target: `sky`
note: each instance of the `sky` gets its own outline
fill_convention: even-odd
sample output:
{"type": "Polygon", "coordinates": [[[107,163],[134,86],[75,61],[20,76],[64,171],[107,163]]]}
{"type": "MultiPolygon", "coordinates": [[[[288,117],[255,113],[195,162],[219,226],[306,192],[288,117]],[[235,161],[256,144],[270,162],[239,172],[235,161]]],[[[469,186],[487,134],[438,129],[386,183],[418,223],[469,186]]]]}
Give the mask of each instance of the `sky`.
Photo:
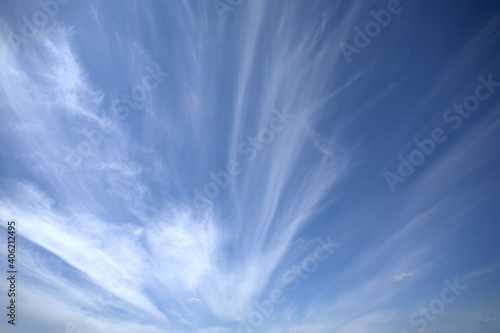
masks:
{"type": "Polygon", "coordinates": [[[500,5],[499,1],[407,0],[186,0],[152,1],[0,0],[0,180],[1,332],[76,333],[92,332],[121,333],[387,333],[492,333],[500,331],[500,131],[500,5]],[[8,272],[8,224],[15,221],[15,298],[7,295],[12,287],[8,272]],[[15,322],[8,315],[10,300],[15,300],[15,322]]]}

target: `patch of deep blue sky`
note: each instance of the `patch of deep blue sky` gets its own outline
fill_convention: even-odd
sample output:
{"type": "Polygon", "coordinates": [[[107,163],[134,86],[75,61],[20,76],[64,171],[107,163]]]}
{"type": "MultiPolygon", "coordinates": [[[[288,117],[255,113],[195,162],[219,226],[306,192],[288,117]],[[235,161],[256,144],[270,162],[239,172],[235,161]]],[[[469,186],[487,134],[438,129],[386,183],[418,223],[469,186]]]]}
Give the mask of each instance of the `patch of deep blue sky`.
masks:
{"type": "Polygon", "coordinates": [[[45,7],[53,13],[37,36],[14,46],[13,36],[22,37],[26,18],[33,25],[33,15],[44,10],[36,1],[3,1],[1,7],[1,102],[2,108],[1,147],[2,219],[18,219],[25,284],[31,288],[19,301],[24,312],[17,325],[43,332],[84,330],[101,332],[290,332],[372,332],[434,330],[497,332],[499,326],[498,269],[498,113],[500,88],[499,37],[499,5],[494,1],[473,2],[435,1],[258,1],[72,2],[45,7]],[[313,254],[328,238],[341,245],[323,261],[313,254]],[[480,97],[474,111],[448,111],[475,94],[480,84],[480,97]],[[375,20],[373,12],[388,23],[375,32],[364,29],[375,20]],[[193,203],[194,193],[200,193],[206,205],[193,203]],[[40,296],[48,302],[45,309],[34,306],[40,296]],[[369,39],[368,46],[356,46],[356,38],[369,39]],[[358,49],[347,56],[340,44],[358,49]],[[466,289],[450,287],[456,277],[466,289]],[[436,128],[441,139],[430,141],[436,128]],[[129,100],[133,93],[142,94],[139,100],[129,100]],[[144,90],[145,79],[155,87],[144,90]]]}

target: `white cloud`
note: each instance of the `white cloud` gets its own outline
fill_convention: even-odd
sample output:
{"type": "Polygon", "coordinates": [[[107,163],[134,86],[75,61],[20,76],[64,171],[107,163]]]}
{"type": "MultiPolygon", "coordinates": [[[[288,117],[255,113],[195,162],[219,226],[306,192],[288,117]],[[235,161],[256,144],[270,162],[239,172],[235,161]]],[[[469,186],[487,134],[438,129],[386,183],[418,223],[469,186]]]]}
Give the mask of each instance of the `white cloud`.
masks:
{"type": "Polygon", "coordinates": [[[415,272],[415,270],[413,270],[407,273],[404,272],[400,274],[393,277],[393,281],[400,281],[407,277],[412,276],[415,272]]]}
{"type": "Polygon", "coordinates": [[[482,322],[498,321],[498,318],[496,317],[490,317],[483,319],[482,322]]]}
{"type": "MultiPolygon", "coordinates": [[[[5,135],[28,180],[7,181],[1,197],[0,218],[20,220],[20,234],[34,246],[25,252],[26,276],[53,288],[49,296],[33,282],[34,300],[50,298],[50,305],[77,311],[81,303],[100,306],[99,293],[112,293],[111,310],[91,316],[80,313],[78,319],[89,324],[88,331],[121,331],[161,331],[155,327],[178,324],[178,331],[220,332],[225,324],[245,319],[272,286],[282,284],[283,271],[302,259],[310,240],[298,243],[295,239],[326,206],[325,201],[345,194],[335,186],[362,162],[355,159],[364,135],[349,150],[340,138],[353,131],[352,124],[365,117],[367,111],[391,96],[398,84],[391,84],[357,110],[348,99],[365,99],[344,93],[367,78],[358,69],[347,75],[344,57],[330,48],[352,37],[352,28],[367,11],[362,1],[349,2],[346,15],[337,15],[338,5],[320,9],[314,1],[303,6],[294,1],[274,14],[275,2],[247,2],[232,13],[234,26],[213,24],[208,20],[214,12],[210,1],[198,4],[183,1],[169,5],[161,29],[157,29],[155,6],[121,7],[128,26],[121,32],[118,25],[109,28],[105,3],[87,10],[91,24],[83,30],[55,28],[28,47],[21,58],[10,53],[4,37],[0,37],[0,83],[5,135]],[[100,129],[109,114],[109,101],[115,94],[128,93],[142,78],[142,42],[129,39],[135,35],[147,35],[150,41],[168,41],[167,52],[161,42],[148,49],[157,62],[162,62],[176,80],[174,90],[165,83],[149,94],[143,110],[132,110],[127,120],[113,122],[109,132],[79,166],[61,176],[52,167],[53,162],[64,162],[67,152],[75,152],[87,129],[100,129]],[[207,174],[234,158],[239,160],[243,170],[214,200],[216,209],[201,213],[190,208],[192,186],[203,186],[212,179],[207,174]],[[268,125],[275,106],[299,115],[248,163],[238,151],[238,145],[268,125]],[[75,52],[95,43],[103,46],[107,60],[75,52]],[[203,329],[200,323],[209,316],[217,326],[203,329]],[[222,72],[230,84],[219,86],[214,80],[222,72]],[[221,41],[236,35],[235,44],[226,49],[221,41]],[[152,327],[120,319],[132,315],[152,327]],[[217,52],[238,55],[229,62],[217,52]],[[64,264],[50,268],[49,257],[64,264]],[[107,66],[120,69],[120,73],[107,72],[107,66]],[[325,111],[337,121],[324,121],[325,111]],[[266,46],[263,60],[260,46],[266,46]]],[[[384,225],[383,219],[377,220],[383,230],[346,260],[345,266],[320,267],[327,274],[321,292],[306,293],[312,298],[299,310],[296,301],[299,293],[287,293],[287,302],[276,309],[276,318],[300,332],[325,332],[326,320],[341,332],[372,332],[372,326],[387,323],[393,315],[372,310],[395,300],[410,283],[393,284],[434,265],[442,257],[431,256],[451,229],[435,226],[438,210],[458,212],[456,202],[427,194],[438,179],[448,178],[450,169],[457,178],[471,173],[463,158],[482,165],[485,158],[470,159],[464,150],[473,151],[491,141],[485,138],[499,127],[493,121],[487,132],[481,124],[448,154],[405,185],[411,195],[392,225],[384,225]],[[425,230],[425,243],[414,236],[425,230]],[[324,324],[298,325],[307,320],[324,324]],[[389,280],[386,272],[399,273],[389,280]]],[[[388,200],[375,196],[369,202],[345,200],[329,221],[318,221],[310,235],[328,228],[346,230],[348,222],[377,218],[364,216],[371,206],[388,200]],[[356,210],[348,219],[341,211],[356,210]]],[[[363,195],[373,188],[371,182],[359,177],[353,184],[363,184],[363,195]]],[[[302,290],[308,291],[321,285],[306,281],[302,290]]],[[[46,309],[33,309],[35,318],[44,318],[46,309]]],[[[346,232],[351,234],[365,226],[360,222],[346,232]]]]}

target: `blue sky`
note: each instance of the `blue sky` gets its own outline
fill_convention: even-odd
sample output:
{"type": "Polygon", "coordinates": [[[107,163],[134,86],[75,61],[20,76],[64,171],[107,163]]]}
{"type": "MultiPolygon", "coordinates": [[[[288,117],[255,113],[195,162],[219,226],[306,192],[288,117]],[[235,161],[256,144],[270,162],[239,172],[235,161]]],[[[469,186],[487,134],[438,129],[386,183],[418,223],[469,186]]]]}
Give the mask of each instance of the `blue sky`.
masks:
{"type": "MultiPolygon", "coordinates": [[[[360,1],[295,0],[145,1],[5,1],[0,2],[0,208],[2,240],[7,240],[7,221],[16,220],[18,287],[16,326],[9,325],[2,312],[1,332],[131,332],[263,333],[500,332],[500,241],[499,211],[500,3],[495,1],[409,0],[360,1]]],[[[7,303],[8,280],[1,278],[2,309],[7,303]]],[[[7,245],[2,241],[2,271],[7,276],[7,245]]]]}

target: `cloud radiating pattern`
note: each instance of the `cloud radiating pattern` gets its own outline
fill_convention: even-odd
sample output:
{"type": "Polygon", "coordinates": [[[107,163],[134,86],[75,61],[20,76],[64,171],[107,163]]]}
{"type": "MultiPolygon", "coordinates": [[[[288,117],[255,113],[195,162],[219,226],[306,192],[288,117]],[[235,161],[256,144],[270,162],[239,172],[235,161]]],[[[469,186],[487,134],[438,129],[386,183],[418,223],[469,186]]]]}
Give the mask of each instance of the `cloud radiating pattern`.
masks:
{"type": "MultiPolygon", "coordinates": [[[[493,331],[496,324],[495,299],[481,293],[498,279],[498,268],[489,254],[496,249],[498,184],[495,171],[498,166],[499,91],[493,91],[476,112],[463,119],[463,127],[454,131],[442,116],[444,110],[472,93],[479,75],[500,81],[500,67],[494,55],[500,11],[497,5],[461,32],[457,32],[466,5],[445,16],[452,6],[401,0],[401,8],[370,42],[347,61],[339,46],[342,42],[356,45],[356,32],[376,16],[370,11],[390,10],[392,1],[309,1],[176,1],[164,3],[75,1],[60,5],[36,36],[15,46],[11,36],[22,34],[21,21],[44,9],[36,2],[2,5],[8,14],[0,14],[1,171],[0,217],[17,222],[19,272],[23,279],[19,300],[24,312],[18,319],[20,329],[43,332],[83,331],[104,332],[243,332],[245,325],[255,332],[379,332],[409,330],[408,317],[417,305],[438,295],[444,279],[463,277],[470,286],[466,293],[481,295],[475,301],[464,296],[448,307],[447,313],[461,319],[450,326],[493,331]],[[428,138],[437,126],[449,137],[391,193],[382,174],[398,169],[399,156],[407,157],[415,147],[415,139],[428,138]],[[449,42],[446,54],[432,49],[444,40],[449,42]],[[342,245],[329,253],[329,240],[342,245]],[[424,18],[431,8],[442,16],[424,18]],[[433,26],[443,26],[441,35],[433,35],[433,26]]],[[[435,330],[448,326],[444,321],[435,321],[435,330]]]]}

